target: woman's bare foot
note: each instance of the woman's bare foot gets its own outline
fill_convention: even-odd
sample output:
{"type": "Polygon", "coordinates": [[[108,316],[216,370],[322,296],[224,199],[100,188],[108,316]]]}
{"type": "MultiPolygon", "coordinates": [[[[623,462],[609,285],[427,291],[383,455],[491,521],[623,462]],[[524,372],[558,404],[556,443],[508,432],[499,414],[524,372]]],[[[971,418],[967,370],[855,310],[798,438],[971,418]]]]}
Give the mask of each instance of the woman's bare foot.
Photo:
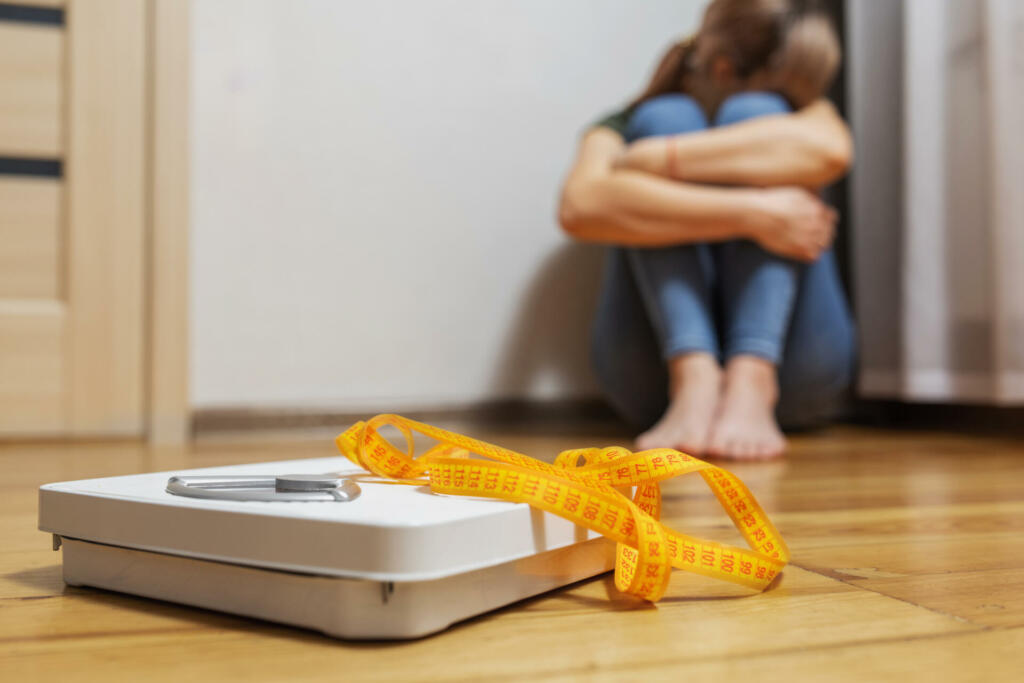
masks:
{"type": "Polygon", "coordinates": [[[720,393],[722,372],[716,359],[708,353],[694,352],[673,358],[669,363],[670,385],[670,403],[662,418],[649,430],[636,438],[636,449],[641,450],[656,448],[671,448],[699,456],[704,451],[720,393]]]}
{"type": "Polygon", "coordinates": [[[774,417],[774,408],[779,394],[775,366],[766,360],[751,355],[740,355],[732,358],[726,366],[724,392],[708,443],[707,454],[719,457],[735,459],[765,459],[779,457],[785,451],[786,441],[774,417]]]}

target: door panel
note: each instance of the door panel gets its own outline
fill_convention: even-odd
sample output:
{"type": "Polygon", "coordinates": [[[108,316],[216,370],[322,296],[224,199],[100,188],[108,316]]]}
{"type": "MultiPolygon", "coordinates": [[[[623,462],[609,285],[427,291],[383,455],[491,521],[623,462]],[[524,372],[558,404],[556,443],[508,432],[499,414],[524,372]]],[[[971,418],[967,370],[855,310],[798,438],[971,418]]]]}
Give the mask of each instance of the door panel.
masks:
{"type": "Polygon", "coordinates": [[[62,266],[60,228],[60,183],[57,179],[8,176],[0,176],[0,299],[23,298],[57,300],[60,296],[61,281],[60,270],[62,266]]]}
{"type": "Polygon", "coordinates": [[[144,426],[145,297],[146,293],[146,141],[147,3],[141,0],[105,0],[101,2],[69,2],[53,23],[0,21],[0,156],[15,162],[0,166],[17,172],[0,176],[0,435],[142,435],[144,426]],[[17,175],[31,162],[48,161],[51,177],[17,175]]]}
{"type": "Polygon", "coordinates": [[[63,50],[64,32],[50,26],[0,21],[0,100],[0,156],[57,157],[61,150],[61,117],[63,50]]]}
{"type": "Polygon", "coordinates": [[[64,334],[65,312],[63,305],[55,301],[33,300],[16,301],[0,301],[0,434],[38,435],[60,433],[65,425],[65,371],[64,334]]]}

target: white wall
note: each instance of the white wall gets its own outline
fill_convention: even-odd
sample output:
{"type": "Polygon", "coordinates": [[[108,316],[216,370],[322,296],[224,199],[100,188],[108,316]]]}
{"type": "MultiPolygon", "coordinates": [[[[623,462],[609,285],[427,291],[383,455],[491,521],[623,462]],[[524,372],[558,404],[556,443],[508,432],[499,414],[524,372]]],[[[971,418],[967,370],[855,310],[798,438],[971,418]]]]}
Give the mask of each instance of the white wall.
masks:
{"type": "Polygon", "coordinates": [[[194,4],[192,315],[192,401],[196,407],[310,407],[361,410],[456,405],[503,397],[568,397],[595,393],[586,360],[586,337],[600,264],[599,248],[570,246],[553,222],[557,189],[584,124],[636,93],[667,43],[696,26],[701,4],[698,0],[419,0],[353,1],[203,0],[194,4]]]}

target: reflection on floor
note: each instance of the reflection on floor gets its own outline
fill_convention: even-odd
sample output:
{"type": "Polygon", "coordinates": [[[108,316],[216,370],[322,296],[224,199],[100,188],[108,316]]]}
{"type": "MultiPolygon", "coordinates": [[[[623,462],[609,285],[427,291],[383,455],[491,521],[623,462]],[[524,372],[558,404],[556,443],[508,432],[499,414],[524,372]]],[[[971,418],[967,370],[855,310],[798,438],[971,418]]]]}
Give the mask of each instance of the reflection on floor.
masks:
{"type": "MultiPolygon", "coordinates": [[[[772,591],[758,595],[676,571],[666,598],[655,607],[618,595],[607,576],[519,604],[424,640],[397,644],[348,644],[303,631],[96,590],[64,587],[60,574],[60,555],[50,551],[50,537],[35,530],[36,486],[49,481],[334,454],[329,435],[280,442],[280,435],[203,442],[188,449],[150,449],[131,443],[0,445],[0,667],[4,680],[410,680],[508,680],[672,678],[778,680],[1013,680],[1020,674],[1024,642],[1024,443],[1014,439],[839,427],[793,439],[791,455],[783,462],[731,466],[757,495],[788,541],[794,560],[772,591]]],[[[664,486],[669,524],[697,535],[736,541],[730,525],[700,479],[687,477],[664,486]]],[[[566,447],[615,444],[615,437],[516,433],[490,428],[469,433],[537,457],[550,458],[566,447]]]]}

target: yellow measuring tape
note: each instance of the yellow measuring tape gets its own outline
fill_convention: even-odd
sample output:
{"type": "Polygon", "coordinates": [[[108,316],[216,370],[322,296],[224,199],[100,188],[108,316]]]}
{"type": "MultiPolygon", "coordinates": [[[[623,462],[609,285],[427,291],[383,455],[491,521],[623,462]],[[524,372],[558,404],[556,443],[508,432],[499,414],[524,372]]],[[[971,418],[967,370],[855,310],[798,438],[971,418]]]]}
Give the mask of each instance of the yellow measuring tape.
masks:
{"type": "Polygon", "coordinates": [[[573,449],[560,453],[552,465],[486,442],[395,415],[383,414],[353,425],[335,440],[340,451],[350,460],[376,475],[401,482],[421,485],[427,481],[434,493],[503,499],[526,504],[562,517],[616,541],[615,585],[619,590],[653,602],[663,597],[673,567],[764,590],[788,562],[789,552],[780,535],[747,487],[730,472],[672,449],[654,449],[635,453],[621,447],[573,449]],[[661,502],[660,481],[695,471],[701,475],[751,548],[744,549],[684,535],[660,523],[661,502]],[[378,432],[384,426],[396,427],[406,438],[408,452],[401,452],[378,432]],[[414,432],[438,441],[420,457],[414,453],[414,432]],[[623,492],[635,487],[633,498],[623,492]]]}

